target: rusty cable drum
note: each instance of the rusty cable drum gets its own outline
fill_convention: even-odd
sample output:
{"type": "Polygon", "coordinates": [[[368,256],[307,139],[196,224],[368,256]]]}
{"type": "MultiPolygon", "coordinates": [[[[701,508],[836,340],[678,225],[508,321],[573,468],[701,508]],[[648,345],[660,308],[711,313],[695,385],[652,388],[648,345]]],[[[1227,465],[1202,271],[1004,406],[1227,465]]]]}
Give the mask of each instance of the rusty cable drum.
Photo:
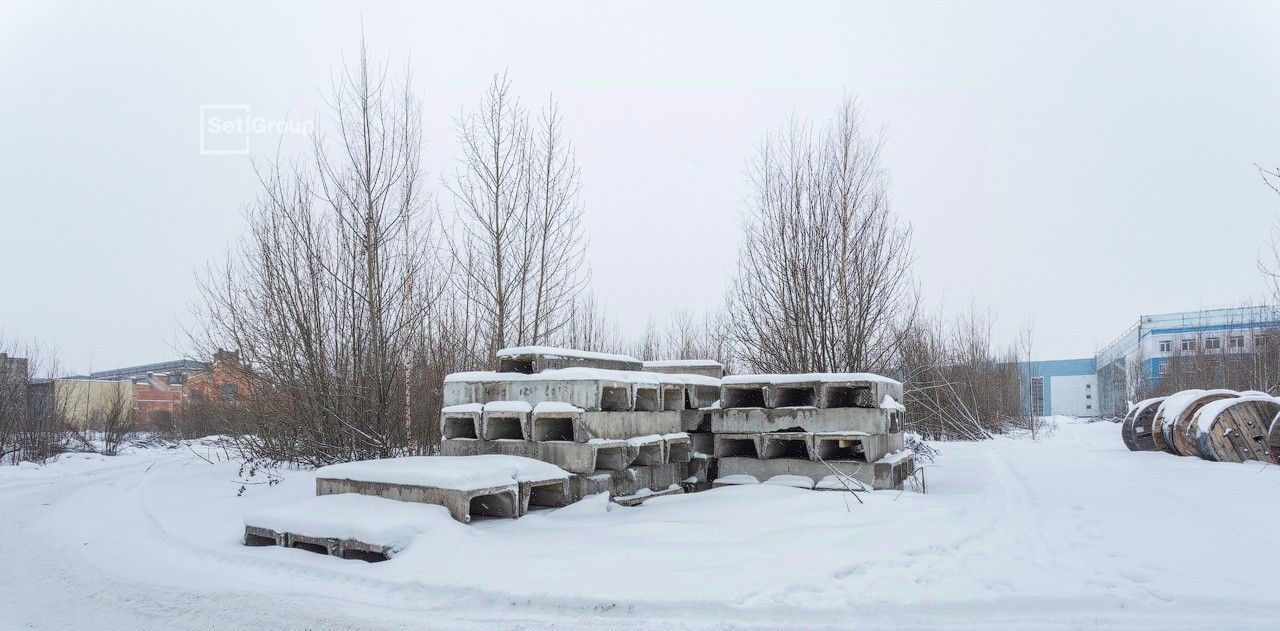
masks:
{"type": "Polygon", "coordinates": [[[1242,397],[1211,402],[1201,407],[1189,428],[1187,438],[1196,446],[1198,454],[1206,460],[1224,462],[1242,462],[1248,460],[1266,460],[1268,456],[1268,430],[1274,426],[1274,420],[1280,412],[1280,400],[1265,394],[1255,394],[1242,397]]]}
{"type": "Polygon", "coordinates": [[[1194,389],[1178,392],[1168,396],[1160,403],[1152,421],[1151,430],[1151,435],[1155,448],[1176,455],[1179,453],[1173,447],[1168,429],[1174,421],[1173,417],[1180,411],[1187,401],[1205,392],[1204,390],[1194,389]]]}
{"type": "Polygon", "coordinates": [[[1280,464],[1280,411],[1274,416],[1269,425],[1265,440],[1265,445],[1267,453],[1267,458],[1273,463],[1280,464]]]}
{"type": "Polygon", "coordinates": [[[1166,419],[1165,431],[1166,442],[1171,445],[1175,453],[1182,456],[1200,456],[1194,441],[1194,434],[1190,432],[1193,419],[1196,413],[1204,406],[1215,401],[1238,398],[1240,393],[1230,390],[1209,390],[1185,401],[1184,406],[1173,419],[1166,419]]]}
{"type": "Polygon", "coordinates": [[[1133,451],[1146,451],[1159,449],[1155,445],[1152,433],[1152,424],[1159,407],[1166,397],[1157,397],[1141,401],[1134,406],[1125,417],[1122,426],[1122,438],[1127,448],[1133,451]]]}

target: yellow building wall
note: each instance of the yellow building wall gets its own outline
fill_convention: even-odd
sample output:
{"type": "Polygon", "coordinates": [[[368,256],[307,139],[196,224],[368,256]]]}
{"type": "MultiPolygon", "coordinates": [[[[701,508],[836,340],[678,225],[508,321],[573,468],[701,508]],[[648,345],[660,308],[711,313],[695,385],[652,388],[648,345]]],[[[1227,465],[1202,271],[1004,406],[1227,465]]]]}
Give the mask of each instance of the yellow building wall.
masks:
{"type": "Polygon", "coordinates": [[[135,406],[134,389],[131,381],[111,381],[60,379],[53,382],[53,400],[68,423],[78,430],[97,429],[104,414],[118,404],[127,412],[135,406]]]}

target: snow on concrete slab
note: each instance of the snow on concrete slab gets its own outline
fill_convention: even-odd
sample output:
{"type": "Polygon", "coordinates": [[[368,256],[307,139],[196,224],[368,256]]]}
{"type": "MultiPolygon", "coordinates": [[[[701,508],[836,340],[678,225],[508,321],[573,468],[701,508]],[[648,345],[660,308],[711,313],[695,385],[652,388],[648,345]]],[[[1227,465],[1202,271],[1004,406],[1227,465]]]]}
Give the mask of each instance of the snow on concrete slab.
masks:
{"type": "Polygon", "coordinates": [[[585,367],[559,368],[531,374],[490,371],[474,371],[451,373],[444,378],[446,383],[534,382],[539,381],[601,381],[653,385],[669,383],[692,385],[720,386],[721,380],[713,377],[690,374],[670,374],[585,367]]]}
{"type": "Polygon", "coordinates": [[[586,359],[594,360],[642,363],[638,359],[626,355],[597,352],[566,348],[548,346],[532,345],[528,346],[512,347],[501,349],[496,352],[496,357],[514,357],[530,355],[541,355],[551,357],[586,359]]]}
{"type": "Polygon", "coordinates": [[[890,378],[870,373],[796,373],[794,374],[750,374],[727,376],[722,379],[722,385],[749,384],[765,383],[772,384],[789,384],[815,382],[823,383],[866,382],[894,384],[901,388],[901,383],[890,378]]]}
{"type": "Polygon", "coordinates": [[[583,413],[583,409],[566,402],[548,401],[544,401],[536,404],[532,409],[533,413],[538,414],[566,414],[583,413]]]}
{"type": "Polygon", "coordinates": [[[733,474],[716,478],[714,483],[718,485],[753,485],[760,484],[760,481],[754,476],[747,474],[733,474]]]}
{"type": "Polygon", "coordinates": [[[507,486],[520,482],[569,478],[570,474],[552,464],[524,457],[504,455],[476,455],[472,456],[419,456],[360,461],[330,465],[316,470],[316,477],[461,490],[474,490],[507,486]]]}
{"type": "Polygon", "coordinates": [[[893,465],[916,456],[916,452],[909,448],[904,448],[886,455],[877,461],[875,462],[878,464],[888,464],[893,465]]]}
{"type": "Polygon", "coordinates": [[[679,368],[683,367],[694,368],[721,368],[724,366],[719,362],[707,359],[679,359],[675,360],[654,360],[644,361],[643,364],[646,368],[650,367],[659,368],[679,368]]]}
{"type": "Polygon", "coordinates": [[[354,494],[335,494],[312,497],[299,502],[260,509],[247,514],[243,520],[245,525],[268,529],[280,533],[288,533],[320,538],[353,539],[364,543],[391,548],[396,551],[402,550],[418,535],[449,529],[458,532],[466,532],[465,526],[454,520],[444,506],[398,501],[378,497],[354,494]]]}
{"type": "Polygon", "coordinates": [[[482,413],[484,405],[480,403],[467,403],[463,404],[444,406],[441,410],[442,414],[447,414],[454,413],[459,414],[482,413]]]}
{"type": "Polygon", "coordinates": [[[494,401],[483,404],[483,408],[484,412],[500,412],[523,413],[530,413],[533,409],[533,405],[525,401],[494,401]]]}

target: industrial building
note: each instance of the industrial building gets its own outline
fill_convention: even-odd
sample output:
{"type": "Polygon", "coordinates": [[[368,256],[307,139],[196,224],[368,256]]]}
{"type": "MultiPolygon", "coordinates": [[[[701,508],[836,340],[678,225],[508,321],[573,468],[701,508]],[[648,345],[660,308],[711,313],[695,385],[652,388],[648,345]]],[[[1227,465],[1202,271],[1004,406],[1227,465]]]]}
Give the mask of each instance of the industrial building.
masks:
{"type": "MultiPolygon", "coordinates": [[[[1274,352],[1274,348],[1264,346],[1264,340],[1274,340],[1280,333],[1280,306],[1256,306],[1142,315],[1124,332],[1100,350],[1094,358],[1026,362],[1022,364],[1024,379],[1024,404],[1035,415],[1051,415],[1122,417],[1141,392],[1152,392],[1167,377],[1172,362],[1180,358],[1208,359],[1226,366],[1232,361],[1256,359],[1255,353],[1274,352]]],[[[1250,383],[1248,388],[1263,388],[1268,384],[1250,383]]],[[[1203,387],[1226,385],[1224,380],[1203,387]]]]}
{"type": "Polygon", "coordinates": [[[1098,377],[1102,409],[1107,416],[1124,416],[1133,393],[1145,390],[1160,382],[1172,358],[1186,355],[1211,354],[1224,357],[1249,355],[1254,353],[1264,333],[1280,328],[1280,306],[1257,306],[1145,315],[1140,316],[1138,322],[1097,353],[1098,377]]]}
{"type": "Polygon", "coordinates": [[[1021,364],[1024,384],[1023,395],[1024,406],[1035,416],[1061,415],[1083,417],[1099,416],[1099,408],[1096,363],[1094,357],[1084,358],[1025,362],[1021,364]]]}

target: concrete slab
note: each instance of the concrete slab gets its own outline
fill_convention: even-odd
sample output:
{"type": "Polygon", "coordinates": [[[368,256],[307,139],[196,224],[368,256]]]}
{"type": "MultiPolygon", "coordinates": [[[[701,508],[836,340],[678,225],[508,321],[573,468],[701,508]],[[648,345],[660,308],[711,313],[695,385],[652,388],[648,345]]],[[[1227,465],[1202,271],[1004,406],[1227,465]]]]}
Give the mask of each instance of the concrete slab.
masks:
{"type": "Polygon", "coordinates": [[[441,441],[441,456],[468,456],[486,454],[498,454],[520,456],[550,463],[572,473],[581,474],[591,474],[600,469],[619,470],[631,465],[637,456],[637,450],[628,446],[624,441],[608,440],[598,440],[587,443],[518,441],[514,440],[482,441],[457,439],[441,441]]]}
{"type": "Polygon", "coordinates": [[[598,471],[590,475],[574,475],[569,482],[571,499],[575,501],[590,495],[607,492],[612,496],[634,495],[643,489],[654,490],[662,490],[674,484],[680,484],[690,476],[690,463],[668,463],[660,466],[634,466],[618,471],[598,471]]]}
{"type": "Polygon", "coordinates": [[[890,410],[878,408],[843,408],[831,409],[809,408],[792,408],[758,409],[724,409],[712,415],[712,431],[716,433],[758,433],[784,431],[826,432],[837,431],[859,431],[874,435],[889,433],[891,425],[890,410]]]}
{"type": "Polygon", "coordinates": [[[531,415],[530,428],[530,439],[535,442],[576,442],[576,437],[584,432],[579,428],[583,411],[561,410],[544,410],[536,408],[531,415]]]}
{"type": "Polygon", "coordinates": [[[775,458],[796,458],[815,459],[813,434],[805,432],[771,432],[761,434],[758,443],[760,458],[768,459],[775,458]]]}
{"type": "Polygon", "coordinates": [[[761,381],[757,382],[746,382],[721,385],[720,401],[722,409],[736,408],[766,408],[766,402],[765,390],[769,385],[769,381],[761,381]]]}
{"type": "Polygon", "coordinates": [[[703,433],[688,433],[690,440],[692,451],[696,454],[703,454],[710,456],[714,456],[714,435],[708,432],[703,433]]]}
{"type": "Polygon", "coordinates": [[[514,518],[520,516],[520,494],[518,485],[514,480],[508,485],[471,489],[450,489],[415,485],[317,477],[316,482],[316,495],[352,493],[374,496],[400,501],[441,505],[448,509],[453,518],[464,523],[469,523],[474,516],[486,516],[514,518]]]}
{"type": "Polygon", "coordinates": [[[523,441],[529,439],[529,423],[531,407],[524,401],[502,401],[486,404],[481,415],[481,427],[480,438],[488,441],[505,440],[523,441]],[[524,409],[517,409],[517,404],[523,404],[524,409]]]}
{"type": "Polygon", "coordinates": [[[719,433],[714,435],[714,441],[713,455],[718,458],[732,457],[759,458],[760,450],[760,436],[756,433],[719,433]]]}
{"type": "Polygon", "coordinates": [[[888,435],[871,436],[863,432],[827,432],[813,434],[813,459],[832,461],[849,461],[874,462],[888,453],[888,435]]]}
{"type": "MultiPolygon", "coordinates": [[[[485,372],[455,373],[447,377],[444,387],[444,403],[448,406],[463,404],[513,400],[535,404],[541,402],[564,402],[585,410],[632,410],[632,383],[624,379],[593,378],[589,376],[578,378],[552,375],[526,375],[485,372]]],[[[585,369],[581,373],[585,375],[595,374],[585,369]]]]}
{"type": "MultiPolygon", "coordinates": [[[[481,437],[481,409],[452,410],[445,408],[441,414],[440,429],[442,438],[446,439],[463,438],[475,439],[481,437]]],[[[469,406],[453,406],[458,409],[469,406]]],[[[481,407],[474,404],[474,408],[481,407]]]]}
{"type": "Polygon", "coordinates": [[[661,388],[662,410],[667,411],[681,411],[686,409],[686,386],[682,384],[668,383],[662,383],[661,388]]]}
{"type": "Polygon", "coordinates": [[[914,470],[914,457],[908,456],[900,458],[886,458],[874,463],[852,462],[822,462],[809,460],[782,458],[764,460],[756,458],[726,457],[717,460],[717,480],[723,477],[735,475],[748,475],[760,480],[766,480],[777,475],[797,475],[819,480],[833,474],[832,468],[844,475],[851,477],[874,489],[900,489],[904,481],[914,470]]]}
{"type": "Polygon", "coordinates": [[[681,462],[685,463],[689,462],[692,455],[692,449],[689,434],[683,433],[668,434],[663,436],[665,457],[665,462],[681,462]]]}
{"type": "Polygon", "coordinates": [[[655,497],[682,494],[685,492],[683,486],[678,484],[674,484],[665,489],[657,491],[647,489],[642,489],[636,493],[631,495],[617,496],[611,498],[613,502],[627,507],[637,506],[646,501],[655,497]]]}
{"type": "Polygon", "coordinates": [[[708,407],[712,405],[720,399],[720,387],[716,386],[699,384],[690,384],[686,386],[686,407],[689,409],[696,409],[708,407]]]}
{"type": "Polygon", "coordinates": [[[531,374],[551,370],[573,367],[585,367],[603,369],[629,371],[639,371],[644,369],[644,362],[628,356],[601,353],[565,348],[538,346],[503,348],[496,352],[499,371],[531,374]]]}
{"type": "Polygon", "coordinates": [[[610,439],[625,439],[656,434],[661,435],[682,431],[681,422],[682,412],[674,411],[643,412],[623,411],[586,411],[580,417],[575,436],[576,442],[585,442],[593,438],[610,439]]]}
{"type": "Polygon", "coordinates": [[[637,453],[634,464],[640,466],[657,466],[667,463],[666,454],[666,443],[661,435],[656,434],[628,439],[627,444],[636,449],[637,453]]]}
{"type": "Polygon", "coordinates": [[[724,366],[719,362],[707,359],[681,359],[677,360],[655,360],[643,362],[643,371],[671,374],[688,374],[699,375],[719,379],[724,376],[724,366]]]}
{"type": "Polygon", "coordinates": [[[711,432],[712,417],[715,412],[710,410],[692,409],[687,409],[680,412],[680,431],[689,432],[711,432]]]}
{"type": "Polygon", "coordinates": [[[770,384],[764,387],[765,407],[772,408],[801,407],[814,407],[818,406],[820,383],[816,381],[810,382],[791,382],[779,384],[770,384]]]}

